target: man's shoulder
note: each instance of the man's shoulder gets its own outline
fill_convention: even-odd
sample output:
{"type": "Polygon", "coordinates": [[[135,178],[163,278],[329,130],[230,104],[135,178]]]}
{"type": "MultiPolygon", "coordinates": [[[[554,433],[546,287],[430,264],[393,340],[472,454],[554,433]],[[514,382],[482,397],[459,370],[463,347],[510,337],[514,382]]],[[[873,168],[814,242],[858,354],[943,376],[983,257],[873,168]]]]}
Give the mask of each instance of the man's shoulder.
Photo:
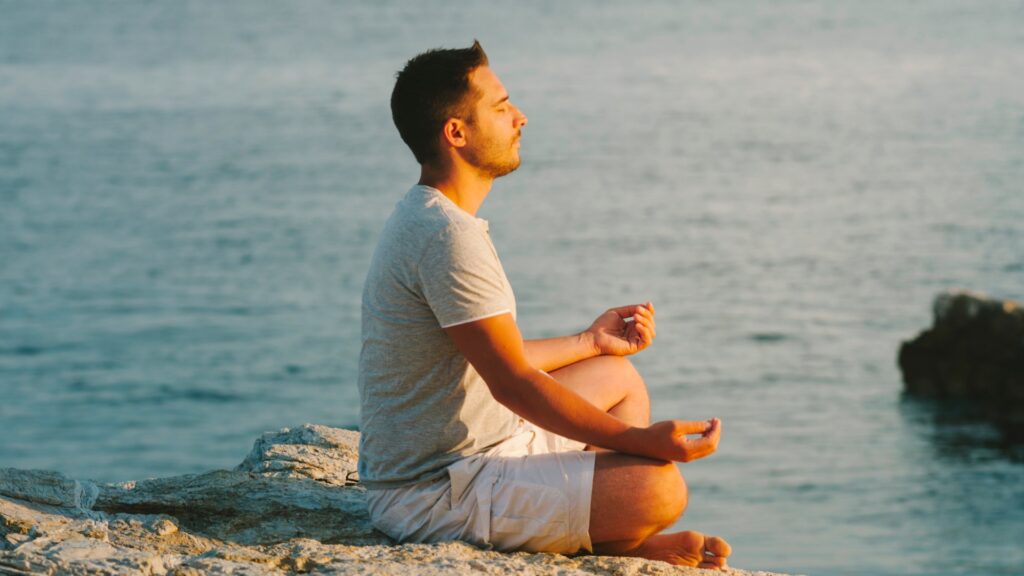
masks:
{"type": "Polygon", "coordinates": [[[398,204],[386,228],[393,234],[417,236],[423,243],[435,239],[451,238],[465,233],[478,232],[481,226],[480,220],[460,209],[435,189],[420,185],[415,185],[398,204]]]}

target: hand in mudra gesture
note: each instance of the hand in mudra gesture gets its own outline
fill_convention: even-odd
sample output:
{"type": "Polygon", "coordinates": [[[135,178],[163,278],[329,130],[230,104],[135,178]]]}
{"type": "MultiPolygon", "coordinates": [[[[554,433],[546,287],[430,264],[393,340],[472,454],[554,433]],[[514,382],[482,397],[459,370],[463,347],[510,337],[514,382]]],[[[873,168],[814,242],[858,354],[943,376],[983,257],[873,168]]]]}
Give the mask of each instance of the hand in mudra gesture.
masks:
{"type": "Polygon", "coordinates": [[[721,422],[717,417],[704,421],[686,421],[672,420],[657,422],[642,431],[647,437],[644,443],[648,451],[645,455],[670,461],[689,462],[711,455],[717,450],[722,430],[721,422]]]}
{"type": "Polygon", "coordinates": [[[612,308],[600,315],[584,333],[592,339],[595,348],[599,354],[622,356],[634,354],[648,347],[656,336],[653,304],[648,302],[644,304],[636,304],[612,308]]]}

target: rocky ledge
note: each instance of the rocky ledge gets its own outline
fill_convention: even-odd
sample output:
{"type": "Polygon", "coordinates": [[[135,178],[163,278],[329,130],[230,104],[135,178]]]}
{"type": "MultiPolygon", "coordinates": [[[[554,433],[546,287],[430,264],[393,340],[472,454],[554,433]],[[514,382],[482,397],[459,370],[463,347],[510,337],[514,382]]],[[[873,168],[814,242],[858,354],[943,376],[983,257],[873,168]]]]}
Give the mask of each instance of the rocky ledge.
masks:
{"type": "MultiPolygon", "coordinates": [[[[262,435],[238,468],[200,474],[108,484],[72,479],[54,471],[0,469],[0,574],[157,574],[180,575],[225,574],[252,575],[301,573],[320,574],[518,574],[527,575],[610,574],[707,574],[702,570],[637,559],[593,556],[568,557],[554,554],[499,553],[456,542],[432,545],[398,545],[369,525],[364,492],[356,477],[358,433],[311,424],[262,435]]],[[[765,575],[769,573],[731,570],[732,574],[765,575]]]]}
{"type": "Polygon", "coordinates": [[[1001,427],[1011,439],[1024,440],[1024,308],[1015,301],[993,299],[981,294],[961,291],[941,294],[936,298],[933,307],[934,325],[901,346],[898,359],[907,392],[914,395],[961,402],[968,401],[982,407],[995,424],[1001,427]]]}

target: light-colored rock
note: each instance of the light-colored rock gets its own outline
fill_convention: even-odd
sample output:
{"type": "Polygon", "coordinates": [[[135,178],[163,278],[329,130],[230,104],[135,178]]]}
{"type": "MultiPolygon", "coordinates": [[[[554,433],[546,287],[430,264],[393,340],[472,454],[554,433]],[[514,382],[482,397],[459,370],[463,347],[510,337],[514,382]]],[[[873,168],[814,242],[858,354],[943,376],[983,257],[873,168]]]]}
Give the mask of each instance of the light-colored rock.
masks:
{"type": "MultiPolygon", "coordinates": [[[[309,425],[262,435],[245,461],[235,470],[104,485],[71,479],[56,472],[6,469],[0,472],[0,575],[55,574],[144,574],[180,576],[313,574],[320,575],[380,575],[519,574],[523,576],[594,574],[637,575],[699,575],[707,572],[633,558],[519,553],[510,554],[481,550],[464,543],[396,545],[370,525],[365,506],[365,489],[353,483],[359,434],[321,426],[309,425]]],[[[732,574],[765,576],[769,574],[731,570],[732,574]]]]}
{"type": "Polygon", "coordinates": [[[178,526],[172,521],[166,518],[160,518],[150,523],[149,528],[156,534],[161,537],[170,535],[178,531],[178,526]]]}
{"type": "Polygon", "coordinates": [[[306,424],[301,427],[266,433],[256,441],[250,453],[235,470],[254,472],[265,476],[295,478],[308,478],[337,486],[351,485],[358,482],[357,466],[359,432],[311,424],[306,424]]]}
{"type": "Polygon", "coordinates": [[[67,507],[89,509],[98,495],[98,487],[93,482],[82,482],[69,478],[57,472],[34,470],[22,470],[10,468],[0,468],[0,495],[41,503],[67,507]]]}
{"type": "Polygon", "coordinates": [[[266,544],[302,537],[314,538],[324,542],[385,543],[390,541],[370,526],[365,499],[365,491],[361,486],[340,487],[306,478],[268,476],[242,471],[215,471],[204,474],[146,480],[102,486],[94,506],[95,510],[108,513],[147,514],[164,514],[175,517],[181,526],[221,539],[247,544],[266,544]]]}

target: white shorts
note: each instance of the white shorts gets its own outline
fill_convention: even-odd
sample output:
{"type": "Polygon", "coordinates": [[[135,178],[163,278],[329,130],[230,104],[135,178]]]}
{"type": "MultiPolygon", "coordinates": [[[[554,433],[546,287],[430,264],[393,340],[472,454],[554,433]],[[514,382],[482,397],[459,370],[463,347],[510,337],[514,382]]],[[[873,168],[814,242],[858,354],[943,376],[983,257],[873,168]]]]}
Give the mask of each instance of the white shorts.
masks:
{"type": "Polygon", "coordinates": [[[399,542],[436,542],[460,540],[488,549],[572,554],[581,550],[592,551],[589,529],[595,453],[583,451],[584,444],[550,433],[523,420],[513,436],[485,452],[468,457],[449,466],[447,476],[403,487],[368,491],[369,516],[375,527],[399,542]]]}

